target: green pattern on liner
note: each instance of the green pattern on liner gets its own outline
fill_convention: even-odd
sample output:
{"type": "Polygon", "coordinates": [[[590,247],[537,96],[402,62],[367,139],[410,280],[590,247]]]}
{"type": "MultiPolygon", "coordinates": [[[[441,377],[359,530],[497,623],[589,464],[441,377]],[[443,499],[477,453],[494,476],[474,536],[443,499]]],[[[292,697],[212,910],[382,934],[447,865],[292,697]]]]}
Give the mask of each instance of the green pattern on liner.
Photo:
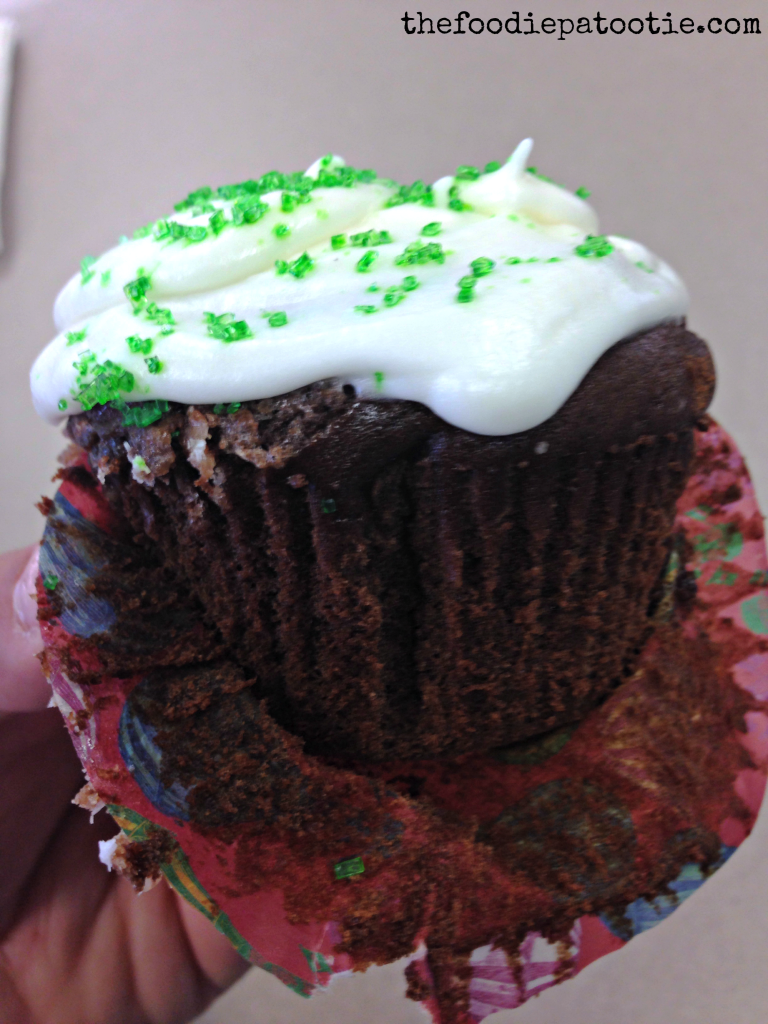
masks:
{"type": "Polygon", "coordinates": [[[336,863],[333,869],[336,880],[340,880],[356,876],[362,874],[365,870],[363,861],[361,857],[358,856],[349,858],[336,863]]]}
{"type": "Polygon", "coordinates": [[[310,970],[314,973],[333,973],[333,969],[322,953],[310,950],[300,944],[299,949],[306,960],[310,970]]]}

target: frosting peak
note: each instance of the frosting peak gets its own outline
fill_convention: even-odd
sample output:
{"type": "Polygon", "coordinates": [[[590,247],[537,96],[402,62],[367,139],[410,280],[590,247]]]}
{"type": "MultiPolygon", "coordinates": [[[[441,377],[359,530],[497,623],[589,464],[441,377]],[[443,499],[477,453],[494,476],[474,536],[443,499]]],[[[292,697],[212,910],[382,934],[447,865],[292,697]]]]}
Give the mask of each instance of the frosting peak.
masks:
{"type": "Polygon", "coordinates": [[[366,396],[420,400],[450,423],[481,434],[498,435],[529,429],[555,413],[604,350],[625,336],[686,312],[687,295],[675,272],[635,242],[598,235],[597,215],[583,199],[526,168],[533,142],[524,140],[505,164],[458,168],[457,175],[407,187],[346,166],[340,156],[324,156],[301,174],[269,173],[259,180],[191,193],[171,217],[154,222],[96,260],[87,259],[57,298],[54,314],[60,333],[39,356],[31,371],[35,408],[51,422],[109,400],[133,415],[126,403],[170,400],[188,404],[227,403],[269,397],[325,377],[339,377],[366,396]]]}

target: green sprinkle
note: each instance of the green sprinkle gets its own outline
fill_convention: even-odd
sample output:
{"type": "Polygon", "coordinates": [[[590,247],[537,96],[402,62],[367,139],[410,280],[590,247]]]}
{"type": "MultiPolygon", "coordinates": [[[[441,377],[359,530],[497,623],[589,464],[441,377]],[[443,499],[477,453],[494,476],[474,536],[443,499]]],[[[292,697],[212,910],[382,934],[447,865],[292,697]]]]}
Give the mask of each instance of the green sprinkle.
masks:
{"type": "Polygon", "coordinates": [[[450,187],[448,192],[449,200],[448,204],[449,208],[459,212],[471,210],[471,206],[463,202],[460,197],[458,186],[454,184],[450,187]]]}
{"type": "Polygon", "coordinates": [[[415,241],[406,246],[405,250],[394,259],[395,265],[427,264],[432,261],[442,264],[445,260],[445,255],[440,243],[422,243],[415,241]]]}
{"type": "Polygon", "coordinates": [[[276,274],[281,275],[287,273],[289,268],[289,265],[287,261],[280,259],[275,261],[276,274]]]}
{"type": "Polygon", "coordinates": [[[331,236],[331,246],[332,250],[336,250],[344,247],[347,243],[347,236],[344,234],[337,234],[331,236]]]}
{"type": "Polygon", "coordinates": [[[425,206],[430,207],[434,206],[434,195],[431,185],[426,185],[422,180],[418,180],[409,186],[400,186],[395,195],[385,202],[385,207],[389,208],[408,203],[419,203],[425,206]]]}
{"type": "Polygon", "coordinates": [[[218,236],[228,223],[224,211],[218,208],[209,218],[209,227],[214,236],[218,236]]]}
{"type": "Polygon", "coordinates": [[[470,289],[470,290],[474,288],[476,284],[476,277],[467,275],[461,278],[458,283],[459,288],[463,290],[470,289]]]}
{"type": "Polygon", "coordinates": [[[524,262],[522,258],[518,257],[511,257],[506,260],[507,265],[516,265],[524,262]]]}
{"type": "Polygon", "coordinates": [[[214,405],[213,412],[218,415],[227,414],[232,414],[238,411],[241,407],[242,403],[238,402],[233,402],[231,403],[218,403],[214,405]]]}
{"type": "Polygon", "coordinates": [[[335,500],[331,498],[320,499],[320,509],[322,513],[328,514],[336,512],[337,508],[335,500]]]}
{"type": "Polygon", "coordinates": [[[63,398],[58,401],[58,409],[63,412],[68,406],[67,399],[63,398]]]}
{"type": "Polygon", "coordinates": [[[81,261],[80,267],[81,271],[81,285],[85,285],[95,276],[95,272],[92,268],[97,261],[96,257],[86,256],[81,261]]]}
{"type": "Polygon", "coordinates": [[[501,163],[497,161],[489,161],[484,168],[484,173],[488,174],[496,171],[500,169],[501,163]]]}
{"type": "Polygon", "coordinates": [[[378,292],[380,290],[380,286],[376,283],[372,283],[366,290],[367,292],[372,293],[378,292]]]}
{"type": "Polygon", "coordinates": [[[398,304],[405,299],[406,296],[399,286],[393,286],[388,288],[383,297],[383,302],[386,307],[392,307],[398,304]]]}
{"type": "Polygon", "coordinates": [[[380,371],[376,371],[373,373],[376,389],[376,390],[380,391],[382,390],[385,377],[384,373],[380,371]]]}
{"type": "Polygon", "coordinates": [[[577,255],[586,258],[592,257],[597,258],[605,257],[613,251],[614,247],[608,240],[605,235],[601,235],[597,236],[587,235],[585,241],[575,247],[574,252],[577,255]]]}
{"type": "Polygon", "coordinates": [[[546,260],[547,263],[551,263],[563,261],[558,257],[551,257],[546,260]]]}
{"type": "Polygon", "coordinates": [[[427,237],[432,237],[437,235],[441,232],[442,228],[441,222],[437,221],[426,223],[421,230],[420,235],[427,237]]]}
{"type": "Polygon", "coordinates": [[[166,335],[173,332],[172,328],[176,326],[176,322],[170,310],[166,308],[159,307],[155,302],[149,302],[144,310],[144,316],[151,322],[155,323],[163,328],[161,333],[166,335]]]}
{"type": "Polygon", "coordinates": [[[171,243],[178,241],[186,241],[190,243],[199,243],[208,236],[208,229],[201,225],[186,225],[176,221],[160,219],[154,225],[153,236],[157,242],[167,240],[171,243]]]}
{"type": "Polygon", "coordinates": [[[461,282],[459,282],[460,287],[456,297],[458,302],[466,303],[471,301],[475,298],[474,287],[474,278],[463,278],[462,281],[469,280],[473,282],[472,287],[461,287],[461,282]]]}
{"type": "Polygon", "coordinates": [[[647,265],[642,261],[637,261],[636,266],[641,269],[648,273],[654,273],[653,269],[647,265]]]}
{"type": "Polygon", "coordinates": [[[351,245],[356,246],[370,247],[384,244],[391,243],[392,239],[388,231],[377,232],[372,229],[367,231],[351,235],[349,240],[351,245]]]}
{"type": "Polygon", "coordinates": [[[270,327],[280,327],[286,325],[288,322],[287,314],[283,311],[278,311],[268,315],[267,321],[270,327]]]}
{"type": "Polygon", "coordinates": [[[340,880],[362,874],[365,870],[363,861],[361,857],[357,856],[337,862],[334,866],[334,873],[336,880],[340,880]]]}
{"type": "Polygon", "coordinates": [[[314,266],[314,261],[306,251],[289,265],[289,272],[297,279],[303,278],[314,266]]]}
{"type": "Polygon", "coordinates": [[[133,468],[145,473],[149,472],[149,468],[144,458],[138,453],[132,460],[132,464],[133,468]]]}
{"type": "Polygon", "coordinates": [[[522,278],[524,279],[520,279],[520,283],[529,283],[531,282],[531,278],[522,278]]]}
{"type": "Polygon", "coordinates": [[[285,213],[289,213],[293,212],[298,204],[298,195],[286,191],[282,193],[281,200],[281,211],[285,213]]]}
{"type": "Polygon", "coordinates": [[[316,214],[317,219],[323,220],[327,220],[329,216],[328,212],[324,209],[320,208],[321,209],[317,209],[316,214]]]}
{"type": "Polygon", "coordinates": [[[148,354],[152,351],[153,343],[152,338],[145,338],[143,339],[137,335],[126,338],[126,341],[131,352],[137,354],[148,354]]]}
{"type": "Polygon", "coordinates": [[[232,223],[236,226],[243,226],[252,224],[258,222],[266,213],[269,209],[268,204],[264,203],[256,196],[251,196],[245,195],[237,198],[234,203],[232,209],[232,223]]]}
{"type": "Polygon", "coordinates": [[[275,237],[280,238],[286,237],[290,234],[290,230],[289,225],[282,223],[276,225],[273,229],[273,233],[275,237]]]}
{"type": "Polygon", "coordinates": [[[150,222],[150,223],[133,231],[133,239],[138,239],[146,237],[152,234],[155,226],[155,222],[150,222]]]}
{"type": "Polygon", "coordinates": [[[369,250],[357,261],[356,268],[357,272],[362,273],[367,273],[371,271],[372,266],[377,259],[379,254],[376,250],[369,250]]]}
{"type": "Polygon", "coordinates": [[[253,338],[253,333],[245,320],[235,321],[233,313],[225,313],[218,315],[211,312],[204,312],[203,321],[207,326],[207,331],[210,336],[227,343],[253,338]]]}
{"type": "Polygon", "coordinates": [[[102,287],[106,287],[110,284],[112,270],[107,270],[102,272],[100,278],[100,282],[102,287]]]}
{"type": "Polygon", "coordinates": [[[103,405],[120,398],[121,394],[133,391],[135,384],[135,379],[132,373],[107,358],[103,364],[96,363],[93,353],[84,353],[79,364],[74,364],[78,372],[77,384],[82,388],[75,396],[86,412],[97,405],[103,405]],[[87,380],[88,376],[92,377],[91,382],[87,380]]]}
{"type": "Polygon", "coordinates": [[[377,307],[374,305],[357,305],[353,308],[355,312],[366,314],[371,314],[377,312],[377,307]]]}
{"type": "Polygon", "coordinates": [[[87,334],[87,327],[86,327],[78,331],[72,331],[66,332],[67,346],[69,346],[80,342],[84,340],[87,334]]]}
{"type": "Polygon", "coordinates": [[[412,291],[419,287],[419,283],[416,277],[412,275],[409,275],[403,278],[401,286],[405,292],[412,291]]]}
{"type": "Polygon", "coordinates": [[[52,573],[47,573],[43,579],[44,588],[49,591],[55,591],[59,583],[59,577],[52,573]]]}
{"type": "Polygon", "coordinates": [[[485,276],[491,273],[495,266],[495,261],[486,257],[479,257],[470,263],[474,276],[479,277],[485,276]]]}
{"type": "Polygon", "coordinates": [[[156,399],[146,402],[129,405],[121,401],[114,401],[110,404],[121,411],[124,425],[131,426],[146,427],[160,419],[170,408],[169,401],[162,399],[156,399]]]}
{"type": "Polygon", "coordinates": [[[144,360],[150,374],[159,374],[163,368],[163,365],[157,356],[151,356],[144,360]]]}
{"type": "Polygon", "coordinates": [[[456,179],[466,181],[476,181],[481,175],[481,171],[477,167],[470,165],[462,165],[457,168],[455,176],[456,179]]]}
{"type": "Polygon", "coordinates": [[[208,204],[208,202],[213,195],[213,191],[209,186],[205,186],[189,193],[186,199],[174,205],[174,209],[179,212],[208,204]]]}
{"type": "Polygon", "coordinates": [[[527,172],[531,174],[540,180],[554,184],[553,180],[542,173],[534,166],[526,168],[527,172]]]}
{"type": "Polygon", "coordinates": [[[575,190],[575,195],[579,198],[585,200],[591,195],[591,191],[583,186],[581,186],[575,190]]]}
{"type": "Polygon", "coordinates": [[[136,279],[127,283],[124,287],[124,293],[131,303],[136,316],[146,303],[146,294],[151,288],[151,278],[139,268],[138,275],[136,279]]]}

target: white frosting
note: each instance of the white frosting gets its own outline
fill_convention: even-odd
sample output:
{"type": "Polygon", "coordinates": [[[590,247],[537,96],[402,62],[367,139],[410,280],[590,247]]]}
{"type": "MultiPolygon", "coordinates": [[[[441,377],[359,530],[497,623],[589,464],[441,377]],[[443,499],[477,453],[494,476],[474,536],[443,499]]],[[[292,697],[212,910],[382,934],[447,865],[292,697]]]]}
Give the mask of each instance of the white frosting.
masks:
{"type": "MultiPolygon", "coordinates": [[[[74,360],[89,350],[102,365],[107,358],[134,374],[135,388],[122,396],[128,402],[159,398],[190,404],[227,403],[274,396],[330,376],[353,384],[363,396],[416,400],[456,426],[481,434],[500,435],[529,429],[554,415],[602,353],[625,336],[686,314],[688,294],[674,271],[638,243],[609,235],[606,255],[578,255],[575,249],[598,230],[595,212],[579,197],[524,170],[532,142],[525,140],[505,165],[472,181],[442,178],[433,186],[434,206],[414,203],[385,207],[398,187],[380,179],[351,187],[315,188],[293,212],[281,212],[281,191],[260,197],[270,208],[256,223],[228,228],[197,243],[139,238],[108,251],[90,267],[87,283],[79,273],[68,282],[55,303],[55,321],[61,332],[37,358],[30,377],[36,410],[52,423],[80,410],[74,360]],[[176,329],[166,336],[140,311],[137,315],[122,290],[141,270],[152,280],[146,299],[172,311],[176,329]],[[254,337],[228,343],[209,336],[204,316],[208,311],[246,321],[254,337]],[[441,244],[445,261],[399,266],[394,259],[412,242],[441,244]],[[369,248],[349,245],[333,249],[331,235],[387,231],[393,242],[369,248]],[[458,301],[460,279],[473,274],[469,264],[480,256],[495,261],[492,271],[475,278],[471,301],[458,301]],[[275,260],[292,261],[306,251],[315,264],[301,279],[275,270],[275,260]],[[145,354],[130,352],[127,337],[152,338],[152,354],[163,364],[160,372],[150,373],[145,354]],[[392,306],[384,305],[385,292],[410,275],[419,283],[392,306]],[[272,327],[265,317],[278,310],[287,314],[287,325],[272,327]],[[368,272],[358,270],[359,259],[372,250],[378,254],[368,272]],[[439,220],[441,233],[423,238],[421,228],[439,220]],[[452,185],[467,209],[450,209],[452,185]],[[84,340],[72,342],[67,333],[86,329],[84,340]],[[284,223],[291,232],[276,238],[273,229],[284,223]],[[375,313],[360,312],[358,306],[376,306],[375,313]]],[[[186,225],[207,225],[211,214],[185,210],[171,219],[186,225]]],[[[232,200],[212,199],[213,205],[231,219],[232,200]]],[[[320,161],[306,173],[317,178],[320,161]]],[[[336,156],[329,166],[344,165],[336,156]]]]}

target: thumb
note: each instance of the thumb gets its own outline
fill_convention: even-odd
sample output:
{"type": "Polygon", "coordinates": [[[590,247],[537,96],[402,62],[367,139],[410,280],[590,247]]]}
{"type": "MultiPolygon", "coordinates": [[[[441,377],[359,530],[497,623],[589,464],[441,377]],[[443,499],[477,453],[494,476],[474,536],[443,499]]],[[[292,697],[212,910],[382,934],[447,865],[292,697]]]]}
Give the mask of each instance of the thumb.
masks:
{"type": "Polygon", "coordinates": [[[37,604],[35,596],[35,585],[38,572],[39,544],[0,555],[0,713],[38,710],[46,707],[51,693],[36,655],[43,647],[37,616],[37,604]]]}

